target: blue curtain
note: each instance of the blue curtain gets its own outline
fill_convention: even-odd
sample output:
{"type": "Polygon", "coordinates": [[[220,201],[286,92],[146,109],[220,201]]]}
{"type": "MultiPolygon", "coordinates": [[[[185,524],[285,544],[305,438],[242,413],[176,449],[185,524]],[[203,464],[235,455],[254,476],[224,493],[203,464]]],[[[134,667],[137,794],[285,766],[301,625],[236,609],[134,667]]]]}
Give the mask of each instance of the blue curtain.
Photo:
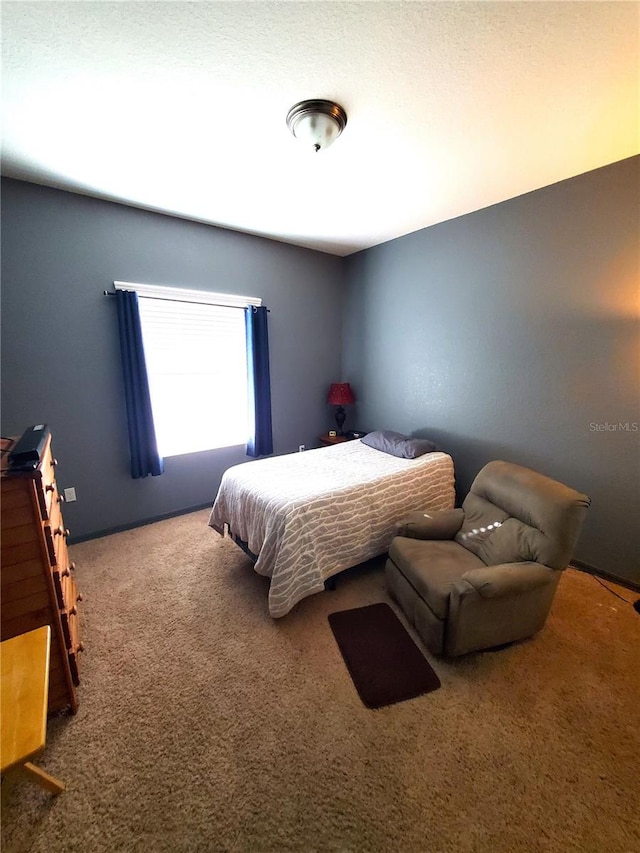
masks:
{"type": "Polygon", "coordinates": [[[268,336],[267,319],[267,308],[250,306],[245,309],[250,425],[250,431],[246,454],[253,457],[271,454],[273,450],[268,336]]]}
{"type": "Polygon", "coordinates": [[[164,469],[162,458],[158,454],[143,344],[137,293],[117,289],[116,297],[127,414],[131,463],[131,475],[133,479],[143,478],[150,474],[154,476],[162,474],[164,469]]]}

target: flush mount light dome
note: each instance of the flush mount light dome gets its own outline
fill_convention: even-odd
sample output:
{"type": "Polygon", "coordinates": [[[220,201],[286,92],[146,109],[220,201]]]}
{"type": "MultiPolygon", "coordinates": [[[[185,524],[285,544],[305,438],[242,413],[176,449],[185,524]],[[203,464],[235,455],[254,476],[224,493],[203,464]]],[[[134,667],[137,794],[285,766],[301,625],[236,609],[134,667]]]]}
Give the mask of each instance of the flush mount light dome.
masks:
{"type": "Polygon", "coordinates": [[[339,104],[326,100],[315,99],[302,101],[294,105],[289,111],[286,118],[287,126],[295,137],[311,147],[317,152],[330,146],[336,138],[340,135],[347,123],[347,116],[345,111],[339,104]]]}

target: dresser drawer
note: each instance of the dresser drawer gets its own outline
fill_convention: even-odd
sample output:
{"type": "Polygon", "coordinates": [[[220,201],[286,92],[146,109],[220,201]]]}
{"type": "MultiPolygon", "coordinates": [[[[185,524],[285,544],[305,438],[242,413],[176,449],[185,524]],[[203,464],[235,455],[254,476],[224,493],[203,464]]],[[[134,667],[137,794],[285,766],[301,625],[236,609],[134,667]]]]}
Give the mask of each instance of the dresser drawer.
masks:
{"type": "Polygon", "coordinates": [[[73,682],[77,687],[79,684],[79,657],[83,649],[79,634],[79,623],[77,613],[72,613],[69,618],[69,627],[71,642],[68,653],[68,658],[73,682]]]}
{"type": "MultiPolygon", "coordinates": [[[[50,657],[49,694],[48,711],[52,712],[62,710],[70,705],[69,682],[79,684],[71,670],[68,651],[61,652],[60,646],[56,645],[55,654],[53,648],[50,657]]],[[[72,708],[77,706],[75,691],[72,691],[72,699],[71,704],[72,708]]]]}
{"type": "Polygon", "coordinates": [[[66,539],[69,534],[69,530],[65,528],[60,506],[60,502],[56,500],[57,492],[54,491],[54,498],[52,501],[50,511],[50,521],[44,527],[45,538],[49,555],[52,565],[58,565],[58,557],[61,550],[64,546],[64,553],[66,553],[66,539]]]}
{"type": "Polygon", "coordinates": [[[77,601],[81,599],[76,590],[70,587],[69,580],[71,573],[75,568],[75,564],[69,560],[66,546],[63,541],[62,546],[58,552],[58,562],[56,566],[52,567],[52,575],[58,606],[60,610],[71,607],[77,601]],[[70,596],[75,593],[75,600],[70,596]],[[65,552],[61,558],[61,551],[65,552]]]}
{"type": "Polygon", "coordinates": [[[70,568],[74,570],[75,566],[71,561],[68,554],[67,540],[70,531],[64,527],[64,521],[60,515],[58,526],[51,526],[51,537],[53,542],[54,556],[53,564],[62,572],[70,568]]]}
{"type": "Polygon", "coordinates": [[[73,650],[78,643],[77,610],[78,593],[74,578],[69,574],[63,576],[61,580],[63,596],[65,606],[61,609],[60,616],[67,649],[73,650]]]}
{"type": "Polygon", "coordinates": [[[37,494],[40,510],[43,520],[50,519],[53,497],[56,492],[56,485],[55,480],[57,460],[52,456],[51,444],[50,439],[42,458],[40,466],[41,480],[41,489],[37,489],[37,494]]]}

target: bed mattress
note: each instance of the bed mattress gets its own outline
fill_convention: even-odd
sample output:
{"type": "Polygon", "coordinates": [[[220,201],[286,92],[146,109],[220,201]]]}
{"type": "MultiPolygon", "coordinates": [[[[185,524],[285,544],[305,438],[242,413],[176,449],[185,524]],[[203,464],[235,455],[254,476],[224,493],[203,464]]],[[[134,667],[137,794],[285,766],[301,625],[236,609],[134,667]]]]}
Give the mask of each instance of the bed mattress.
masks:
{"type": "Polygon", "coordinates": [[[244,463],[229,468],[224,474],[209,520],[210,525],[222,534],[225,524],[256,555],[255,572],[270,577],[269,612],[273,618],[284,616],[302,599],[324,589],[324,582],[335,574],[386,551],[394,535],[396,522],[408,512],[417,509],[450,509],[454,503],[454,471],[452,457],[442,452],[429,453],[413,460],[397,458],[355,440],[329,447],[244,463]]]}

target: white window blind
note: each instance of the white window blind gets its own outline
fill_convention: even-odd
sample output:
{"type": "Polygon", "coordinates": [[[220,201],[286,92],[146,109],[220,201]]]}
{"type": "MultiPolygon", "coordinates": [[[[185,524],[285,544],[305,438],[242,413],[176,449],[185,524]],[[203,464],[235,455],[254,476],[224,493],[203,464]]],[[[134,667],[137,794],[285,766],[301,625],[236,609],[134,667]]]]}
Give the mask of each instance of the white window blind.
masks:
{"type": "Polygon", "coordinates": [[[244,312],[239,308],[251,304],[262,304],[259,299],[144,285],[135,285],[116,282],[116,287],[138,291],[141,323],[156,435],[160,454],[165,457],[215,448],[245,444],[248,438],[247,371],[244,312]],[[221,299],[227,304],[221,304],[215,299],[221,299]]]}

